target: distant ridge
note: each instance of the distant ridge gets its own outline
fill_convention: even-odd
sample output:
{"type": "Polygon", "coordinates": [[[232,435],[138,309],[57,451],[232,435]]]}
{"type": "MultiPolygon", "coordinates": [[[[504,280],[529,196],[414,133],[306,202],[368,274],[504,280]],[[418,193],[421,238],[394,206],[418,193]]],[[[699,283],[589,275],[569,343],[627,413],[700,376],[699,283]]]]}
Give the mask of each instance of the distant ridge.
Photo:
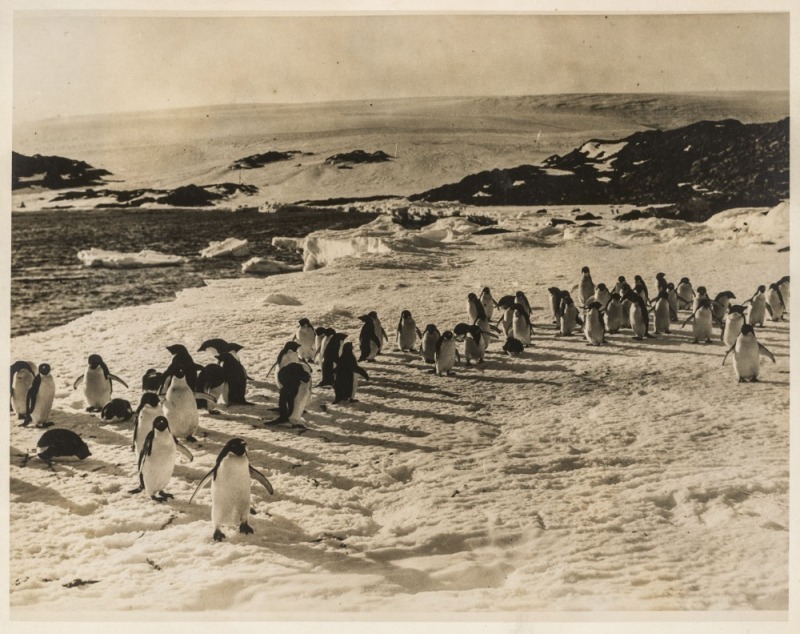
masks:
{"type": "Polygon", "coordinates": [[[93,185],[99,185],[104,183],[103,177],[112,174],[108,170],[96,168],[86,162],[58,156],[44,156],[39,154],[28,156],[12,151],[12,190],[38,186],[48,189],[60,189],[93,185]]]}
{"type": "Polygon", "coordinates": [[[451,201],[475,205],[621,204],[625,203],[641,205],[671,203],[675,207],[668,213],[681,219],[701,221],[724,209],[741,206],[772,206],[789,195],[789,117],[773,123],[744,124],[737,120],[703,121],[673,130],[647,130],[616,140],[593,139],[566,154],[549,156],[540,166],[522,165],[514,168],[483,171],[466,177],[459,182],[439,187],[408,197],[428,202],[451,201]]]}

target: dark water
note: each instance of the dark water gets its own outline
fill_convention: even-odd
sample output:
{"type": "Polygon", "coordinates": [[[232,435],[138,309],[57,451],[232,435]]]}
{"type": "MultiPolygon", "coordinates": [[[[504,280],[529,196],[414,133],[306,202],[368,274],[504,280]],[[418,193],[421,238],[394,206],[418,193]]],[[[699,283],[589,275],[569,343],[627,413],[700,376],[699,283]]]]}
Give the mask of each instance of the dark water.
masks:
{"type": "Polygon", "coordinates": [[[171,299],[179,289],[202,286],[204,279],[241,277],[241,259],[202,259],[199,254],[210,242],[232,237],[249,240],[252,256],[270,257],[293,264],[301,264],[300,253],[277,250],[270,244],[273,236],[302,237],[315,230],[352,228],[371,221],[376,215],[303,208],[287,208],[272,214],[261,214],[254,210],[232,212],[204,210],[105,210],[13,213],[12,218],[11,292],[11,335],[15,336],[48,329],[94,311],[171,299]],[[91,247],[124,252],[138,252],[145,248],[168,254],[185,256],[190,260],[181,266],[133,269],[86,268],[77,257],[77,252],[91,247]]]}

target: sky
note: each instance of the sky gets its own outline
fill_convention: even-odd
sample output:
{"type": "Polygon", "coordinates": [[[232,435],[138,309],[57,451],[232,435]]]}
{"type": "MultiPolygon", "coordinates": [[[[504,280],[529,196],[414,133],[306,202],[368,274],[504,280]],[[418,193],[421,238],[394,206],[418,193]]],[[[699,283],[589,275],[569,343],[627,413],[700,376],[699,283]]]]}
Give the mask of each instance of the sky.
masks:
{"type": "Polygon", "coordinates": [[[585,92],[678,92],[744,90],[789,90],[789,19],[786,13],[607,15],[401,15],[198,17],[151,14],[146,17],[109,12],[103,14],[17,11],[13,23],[13,117],[17,121],[59,116],[222,104],[302,102],[405,97],[543,94],[585,92]]]}

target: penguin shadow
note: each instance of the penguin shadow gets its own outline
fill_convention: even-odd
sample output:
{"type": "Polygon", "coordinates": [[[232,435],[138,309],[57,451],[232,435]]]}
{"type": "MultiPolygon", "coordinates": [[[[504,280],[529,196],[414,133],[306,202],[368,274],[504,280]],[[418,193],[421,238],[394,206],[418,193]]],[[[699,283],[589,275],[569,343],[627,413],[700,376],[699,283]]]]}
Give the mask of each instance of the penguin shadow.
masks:
{"type": "MultiPolygon", "coordinates": [[[[364,384],[363,388],[369,388],[377,386],[396,390],[394,396],[397,397],[399,392],[407,394],[409,398],[417,399],[418,393],[423,392],[429,394],[434,394],[451,398],[461,398],[460,394],[444,390],[438,387],[427,384],[419,383],[397,379],[376,377],[374,380],[371,379],[369,384],[364,384]]],[[[424,367],[428,373],[433,374],[433,365],[424,367]]],[[[440,402],[440,400],[433,399],[432,402],[440,402]]]]}
{"type": "Polygon", "coordinates": [[[553,360],[564,361],[563,357],[555,355],[540,355],[532,351],[527,359],[523,356],[501,360],[495,359],[483,363],[484,367],[489,370],[494,370],[520,372],[572,372],[573,369],[560,364],[550,365],[544,365],[536,362],[540,361],[553,360]]]}
{"type": "Polygon", "coordinates": [[[693,344],[693,336],[683,337],[674,337],[670,334],[662,334],[653,339],[644,339],[640,341],[632,339],[616,341],[615,345],[622,349],[671,354],[692,354],[702,356],[706,356],[715,349],[724,354],[724,347],[719,340],[712,338],[711,343],[703,343],[693,344]]]}
{"type": "MultiPolygon", "coordinates": [[[[436,421],[451,424],[458,422],[466,422],[493,426],[485,421],[475,418],[458,414],[446,414],[428,411],[423,409],[415,409],[396,407],[388,405],[384,403],[375,403],[371,408],[377,411],[383,413],[416,418],[427,418],[436,421]]],[[[432,451],[437,450],[425,447],[423,451],[432,451]]]]}
{"type": "MultiPolygon", "coordinates": [[[[333,426],[353,432],[362,433],[382,433],[397,434],[403,436],[424,438],[431,434],[421,430],[407,429],[392,427],[380,424],[367,422],[369,417],[368,415],[361,415],[348,411],[345,418],[344,416],[336,416],[330,420],[316,422],[320,425],[333,426]]],[[[338,404],[337,409],[332,412],[338,415],[338,404]]]]}
{"type": "MultiPolygon", "coordinates": [[[[379,387],[363,385],[365,386],[359,386],[359,390],[370,396],[383,399],[403,399],[412,400],[416,402],[426,402],[440,404],[443,402],[443,398],[427,397],[417,393],[412,394],[401,392],[386,390],[379,387]]],[[[456,393],[451,398],[457,399],[454,404],[465,405],[478,405],[478,404],[460,399],[456,393]]],[[[424,385],[418,385],[419,391],[427,391],[424,385]]],[[[372,404],[373,400],[368,403],[372,404]]]]}
{"type": "MultiPolygon", "coordinates": [[[[18,496],[20,500],[13,500],[14,504],[25,503],[25,500],[32,500],[60,508],[72,514],[83,516],[91,515],[102,506],[98,503],[78,504],[68,499],[56,490],[48,486],[38,485],[18,479],[13,476],[9,478],[10,496],[18,496]]],[[[46,470],[47,464],[38,460],[46,470]]]]}

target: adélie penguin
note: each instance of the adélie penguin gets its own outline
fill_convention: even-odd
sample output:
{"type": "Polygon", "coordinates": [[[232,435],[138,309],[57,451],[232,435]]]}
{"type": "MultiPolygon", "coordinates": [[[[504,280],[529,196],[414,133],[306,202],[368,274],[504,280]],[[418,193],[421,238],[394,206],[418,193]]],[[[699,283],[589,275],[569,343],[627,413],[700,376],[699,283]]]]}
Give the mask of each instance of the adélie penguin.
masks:
{"type": "Polygon", "coordinates": [[[251,405],[253,404],[246,400],[247,378],[247,373],[238,359],[231,351],[222,353],[217,356],[218,361],[222,369],[227,392],[226,401],[228,405],[251,405]]]}
{"type": "Polygon", "coordinates": [[[10,404],[12,409],[19,419],[24,419],[26,411],[27,396],[29,391],[33,384],[37,370],[35,366],[30,362],[24,361],[17,361],[10,366],[10,404]]]}
{"type": "Polygon", "coordinates": [[[46,431],[40,438],[37,443],[37,457],[51,465],[53,458],[58,457],[77,457],[80,461],[92,455],[87,445],[78,434],[70,430],[57,428],[46,431]]]}
{"type": "Polygon", "coordinates": [[[347,400],[355,403],[357,390],[359,383],[359,377],[369,381],[369,376],[367,372],[359,366],[357,361],[353,352],[353,343],[347,342],[342,346],[342,350],[335,371],[335,375],[333,385],[335,397],[334,404],[347,400]]]}
{"type": "Polygon", "coordinates": [[[311,381],[310,368],[306,365],[299,362],[291,362],[279,370],[281,385],[279,396],[278,407],[279,415],[277,419],[265,422],[266,426],[287,422],[298,423],[310,399],[311,393],[311,381]]]}
{"type": "Polygon", "coordinates": [[[191,442],[195,442],[194,434],[199,424],[199,418],[196,403],[196,399],[206,399],[216,402],[216,398],[212,394],[195,392],[189,386],[182,368],[177,366],[172,376],[162,404],[165,415],[170,422],[171,429],[176,437],[183,438],[191,442]]]}
{"type": "Polygon", "coordinates": [[[723,321],[722,331],[720,337],[726,349],[734,345],[741,331],[742,327],[746,322],[745,315],[746,307],[742,305],[728,305],[728,311],[723,321]]]}
{"type": "Polygon", "coordinates": [[[37,427],[45,427],[50,425],[48,420],[52,407],[55,394],[55,383],[49,364],[43,363],[38,366],[38,372],[27,394],[26,403],[26,411],[22,426],[27,426],[32,423],[37,427]]]}
{"type": "Polygon", "coordinates": [[[759,371],[759,355],[764,355],[775,363],[775,357],[767,348],[757,341],[753,326],[744,324],[739,335],[736,340],[735,344],[728,349],[722,361],[723,366],[729,354],[733,351],[733,365],[740,382],[757,382],[759,371]]]}
{"type": "Polygon", "coordinates": [[[595,290],[595,285],[592,280],[589,267],[584,265],[581,270],[581,278],[578,284],[578,294],[577,292],[578,303],[582,306],[586,304],[593,297],[595,290]]]}
{"type": "Polygon", "coordinates": [[[262,485],[271,496],[275,492],[267,477],[251,465],[246,449],[246,441],[241,438],[233,438],[227,442],[217,458],[214,467],[203,477],[189,501],[191,503],[201,488],[211,482],[213,537],[214,541],[222,541],[226,537],[221,528],[227,525],[238,525],[239,533],[252,534],[255,530],[248,524],[250,512],[250,479],[254,479],[262,485]]]}
{"type": "Polygon", "coordinates": [[[745,303],[750,305],[747,321],[749,325],[754,326],[756,325],[763,326],[766,316],[766,310],[767,302],[765,293],[766,289],[766,286],[760,285],[755,293],[752,297],[745,301],[745,303]]]}
{"type": "Polygon", "coordinates": [[[600,345],[605,343],[605,324],[601,310],[602,306],[600,302],[592,301],[585,307],[584,320],[584,335],[588,343],[592,345],[600,345]]]}
{"type": "Polygon", "coordinates": [[[152,429],[155,418],[165,415],[160,400],[157,394],[151,392],[147,392],[142,395],[138,408],[135,413],[135,420],[132,435],[132,447],[136,457],[138,457],[144,445],[144,442],[147,436],[152,429]]]}
{"type": "Polygon", "coordinates": [[[77,389],[82,382],[86,411],[93,412],[99,412],[111,399],[113,388],[112,382],[116,381],[128,388],[127,384],[123,380],[111,373],[100,355],[91,353],[88,358],[88,364],[86,370],[73,382],[73,389],[77,389]]]}
{"type": "Polygon", "coordinates": [[[365,314],[358,317],[363,324],[359,334],[359,340],[360,348],[359,361],[373,361],[380,351],[382,343],[379,335],[376,331],[375,322],[369,314],[365,314]]]}
{"type": "MultiPolygon", "coordinates": [[[[416,326],[416,323],[409,310],[402,310],[398,324],[396,334],[396,344],[398,349],[405,352],[415,350],[417,340],[422,334],[416,326]]],[[[476,299],[477,304],[480,305],[480,303],[476,299]]]]}
{"type": "Polygon", "coordinates": [[[698,343],[702,340],[706,343],[711,343],[711,339],[713,324],[716,319],[713,313],[712,307],[712,300],[706,297],[699,300],[699,304],[692,314],[682,324],[682,329],[691,320],[693,324],[693,333],[694,339],[693,343],[698,343]]]}
{"type": "Polygon", "coordinates": [[[776,282],[769,285],[766,294],[766,308],[772,321],[782,321],[786,306],[779,286],[776,282]]]}
{"type": "Polygon", "coordinates": [[[450,375],[457,359],[460,361],[460,355],[457,349],[453,332],[449,331],[444,331],[441,335],[437,343],[434,358],[434,371],[439,376],[450,375]]]}
{"type": "Polygon", "coordinates": [[[298,350],[298,356],[309,363],[313,358],[316,333],[309,319],[304,317],[298,321],[298,326],[295,332],[293,340],[299,342],[300,346],[298,350]]]}
{"type": "Polygon", "coordinates": [[[172,476],[178,451],[191,462],[193,457],[190,451],[175,438],[171,432],[167,418],[160,416],[153,421],[153,426],[146,438],[138,460],[139,487],[128,492],[132,494],[138,493],[143,490],[154,500],[158,502],[165,502],[174,496],[164,491],[172,476]]]}
{"type": "Polygon", "coordinates": [[[436,345],[440,336],[440,332],[434,324],[428,324],[423,333],[420,346],[420,355],[425,363],[432,364],[434,360],[436,345]]]}

